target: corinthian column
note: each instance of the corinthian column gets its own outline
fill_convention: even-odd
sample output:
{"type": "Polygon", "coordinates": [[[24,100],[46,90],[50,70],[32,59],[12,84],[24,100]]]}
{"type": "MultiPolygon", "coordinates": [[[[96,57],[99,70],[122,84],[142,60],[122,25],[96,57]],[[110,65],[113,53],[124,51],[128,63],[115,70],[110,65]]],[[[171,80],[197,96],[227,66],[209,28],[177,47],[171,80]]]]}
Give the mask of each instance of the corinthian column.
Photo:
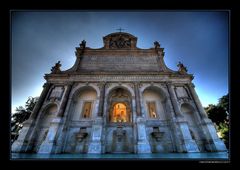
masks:
{"type": "MultiPolygon", "coordinates": [[[[191,137],[189,128],[187,122],[183,119],[177,119],[176,122],[173,118],[173,124],[172,126],[174,134],[176,148],[178,152],[199,152],[199,150],[196,143],[191,137]]],[[[176,117],[177,117],[181,116],[181,112],[179,106],[177,102],[177,98],[174,91],[173,86],[171,83],[167,83],[167,87],[169,92],[173,107],[176,117]]]]}
{"type": "Polygon", "coordinates": [[[50,83],[45,83],[43,86],[44,89],[43,90],[36,105],[35,106],[32,113],[30,117],[31,121],[32,119],[36,119],[36,118],[41,107],[46,97],[51,85],[50,83]]]}
{"type": "Polygon", "coordinates": [[[138,83],[134,83],[135,95],[136,104],[136,108],[137,116],[141,116],[142,115],[141,112],[140,95],[139,92],[139,84],[138,83]]]}
{"type": "Polygon", "coordinates": [[[180,116],[181,114],[181,112],[177,102],[177,98],[174,92],[172,84],[168,82],[167,84],[166,84],[170,95],[170,99],[173,106],[175,116],[180,116]]]}
{"type": "Polygon", "coordinates": [[[12,152],[25,152],[29,150],[31,150],[31,144],[29,141],[29,137],[30,138],[32,133],[34,133],[33,130],[35,123],[35,119],[37,118],[38,114],[39,111],[47,95],[51,85],[50,83],[45,83],[43,86],[44,89],[43,90],[40,96],[38,101],[35,106],[31,115],[29,119],[23,123],[23,127],[21,131],[17,140],[13,143],[12,148],[12,152]],[[30,147],[29,146],[29,142],[30,143],[30,147]]]}
{"type": "Polygon", "coordinates": [[[60,107],[58,114],[58,117],[62,117],[64,113],[67,103],[69,97],[72,87],[72,83],[70,83],[69,85],[68,83],[67,89],[64,96],[63,95],[63,100],[60,107]]]}
{"type": "Polygon", "coordinates": [[[102,116],[104,111],[103,112],[104,108],[104,101],[105,91],[105,87],[106,83],[104,82],[100,84],[100,94],[99,103],[98,112],[98,116],[101,117],[102,116]]]}
{"type": "Polygon", "coordinates": [[[210,119],[208,119],[207,115],[198,97],[194,88],[194,84],[192,83],[187,85],[190,91],[192,97],[194,101],[202,119],[202,123],[201,123],[203,130],[205,134],[205,139],[206,137],[207,141],[205,144],[206,149],[213,152],[217,151],[227,151],[227,149],[223,141],[218,138],[216,130],[214,126],[214,125],[210,119]]]}
{"type": "Polygon", "coordinates": [[[191,95],[192,96],[197,108],[199,112],[201,117],[203,118],[207,118],[207,115],[200,101],[196,92],[194,88],[195,87],[193,83],[189,84],[187,84],[188,87],[190,91],[191,95]]]}

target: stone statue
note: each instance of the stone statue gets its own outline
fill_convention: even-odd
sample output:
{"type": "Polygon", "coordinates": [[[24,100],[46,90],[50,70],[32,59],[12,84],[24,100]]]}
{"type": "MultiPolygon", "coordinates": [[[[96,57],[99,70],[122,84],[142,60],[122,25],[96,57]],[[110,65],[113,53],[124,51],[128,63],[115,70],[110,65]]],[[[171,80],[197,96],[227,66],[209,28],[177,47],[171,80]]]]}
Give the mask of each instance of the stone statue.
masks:
{"type": "Polygon", "coordinates": [[[54,68],[53,66],[51,70],[52,72],[50,73],[57,74],[55,73],[59,73],[62,71],[60,69],[61,65],[59,60],[57,63],[56,62],[54,68]]]}
{"type": "Polygon", "coordinates": [[[158,41],[156,41],[154,42],[155,48],[160,48],[160,45],[158,41]]]}
{"type": "Polygon", "coordinates": [[[188,70],[187,69],[180,61],[177,66],[178,68],[179,66],[178,72],[183,73],[181,74],[186,74],[188,70]]]}
{"type": "Polygon", "coordinates": [[[86,42],[87,41],[83,40],[80,45],[81,48],[85,48],[86,46],[86,42]]]}

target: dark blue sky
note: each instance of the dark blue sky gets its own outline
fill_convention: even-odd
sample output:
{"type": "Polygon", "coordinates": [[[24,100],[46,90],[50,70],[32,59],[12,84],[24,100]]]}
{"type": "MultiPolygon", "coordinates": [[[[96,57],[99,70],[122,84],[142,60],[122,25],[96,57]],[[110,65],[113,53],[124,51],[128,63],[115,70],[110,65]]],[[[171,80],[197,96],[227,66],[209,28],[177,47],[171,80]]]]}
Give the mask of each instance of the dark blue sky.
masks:
{"type": "Polygon", "coordinates": [[[177,66],[178,60],[182,62],[188,67],[188,72],[194,74],[195,78],[193,82],[196,86],[196,90],[204,107],[211,103],[216,104],[219,98],[228,93],[228,12],[224,11],[143,11],[145,12],[129,11],[94,12],[88,11],[53,11],[49,12],[45,11],[12,11],[11,15],[12,39],[12,110],[21,105],[24,106],[25,102],[29,96],[39,96],[42,90],[42,86],[45,81],[43,77],[45,73],[49,73],[52,66],[59,60],[62,62],[62,70],[70,69],[75,61],[75,49],[84,38],[87,42],[87,46],[94,48],[99,48],[103,46],[102,37],[113,32],[117,32],[116,28],[123,27],[125,31],[139,38],[137,46],[140,48],[152,48],[154,41],[160,41],[161,47],[165,48],[165,63],[170,69],[177,70],[177,66]]]}

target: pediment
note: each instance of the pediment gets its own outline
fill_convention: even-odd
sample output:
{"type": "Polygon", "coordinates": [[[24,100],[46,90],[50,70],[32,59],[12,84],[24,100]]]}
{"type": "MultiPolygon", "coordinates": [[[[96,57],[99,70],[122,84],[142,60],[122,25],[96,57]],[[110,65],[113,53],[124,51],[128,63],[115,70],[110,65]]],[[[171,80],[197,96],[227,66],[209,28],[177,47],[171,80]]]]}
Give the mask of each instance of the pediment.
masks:
{"type": "Polygon", "coordinates": [[[128,33],[122,32],[115,32],[117,33],[112,33],[104,37],[103,36],[104,48],[109,49],[131,49],[136,48],[137,39],[138,38],[128,33]]]}

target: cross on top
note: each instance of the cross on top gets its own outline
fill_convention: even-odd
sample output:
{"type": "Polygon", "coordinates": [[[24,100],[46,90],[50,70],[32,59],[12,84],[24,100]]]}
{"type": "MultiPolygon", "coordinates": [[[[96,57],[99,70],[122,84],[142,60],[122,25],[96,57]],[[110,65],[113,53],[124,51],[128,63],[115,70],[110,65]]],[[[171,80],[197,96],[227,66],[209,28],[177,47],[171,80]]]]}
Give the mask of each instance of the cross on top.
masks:
{"type": "Polygon", "coordinates": [[[122,30],[126,30],[124,29],[122,29],[121,26],[119,29],[115,29],[120,31],[120,34],[122,30]]]}

